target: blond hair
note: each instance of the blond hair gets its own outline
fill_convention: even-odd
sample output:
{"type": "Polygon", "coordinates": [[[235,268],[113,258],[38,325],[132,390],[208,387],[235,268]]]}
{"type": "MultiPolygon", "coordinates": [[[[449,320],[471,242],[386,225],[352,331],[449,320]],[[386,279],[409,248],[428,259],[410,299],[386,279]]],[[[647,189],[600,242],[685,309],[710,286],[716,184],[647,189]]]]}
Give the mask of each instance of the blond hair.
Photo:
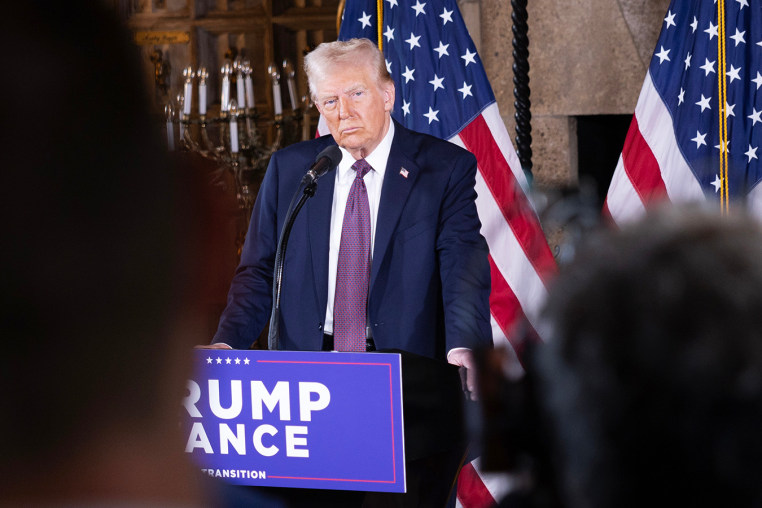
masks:
{"type": "Polygon", "coordinates": [[[304,57],[304,68],[307,75],[310,93],[314,101],[316,97],[316,83],[322,80],[331,69],[337,66],[350,64],[355,65],[369,65],[375,72],[375,80],[379,87],[386,83],[394,83],[387,69],[384,56],[374,43],[368,39],[362,38],[356,38],[345,41],[324,42],[304,57]]]}

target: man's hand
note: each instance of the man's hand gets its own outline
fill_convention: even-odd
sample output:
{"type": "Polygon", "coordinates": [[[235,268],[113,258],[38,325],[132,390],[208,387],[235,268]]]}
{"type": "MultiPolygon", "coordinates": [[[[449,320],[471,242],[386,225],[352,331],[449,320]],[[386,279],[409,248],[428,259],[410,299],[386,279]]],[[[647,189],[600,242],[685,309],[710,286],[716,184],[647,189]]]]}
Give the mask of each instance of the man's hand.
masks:
{"type": "Polygon", "coordinates": [[[200,349],[225,349],[229,350],[232,349],[229,345],[222,343],[217,343],[213,344],[201,345],[197,345],[193,348],[200,349]]]}
{"type": "Polygon", "coordinates": [[[464,392],[468,398],[473,401],[478,400],[478,395],[476,383],[475,362],[473,353],[470,349],[462,348],[458,348],[450,351],[447,357],[448,363],[459,366],[460,368],[460,374],[464,392]]]}

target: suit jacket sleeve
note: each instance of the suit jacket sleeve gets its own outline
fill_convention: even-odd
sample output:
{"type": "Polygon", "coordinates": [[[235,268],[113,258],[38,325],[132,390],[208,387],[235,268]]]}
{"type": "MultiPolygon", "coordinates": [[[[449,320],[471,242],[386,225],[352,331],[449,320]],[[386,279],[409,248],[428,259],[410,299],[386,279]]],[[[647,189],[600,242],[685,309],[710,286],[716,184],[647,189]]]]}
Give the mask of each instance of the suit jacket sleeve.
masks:
{"type": "Polygon", "coordinates": [[[489,309],[490,276],[486,241],[480,233],[481,224],[479,220],[475,203],[476,195],[475,187],[476,161],[472,154],[464,152],[462,156],[456,158],[442,201],[436,245],[441,280],[445,327],[446,347],[447,351],[457,347],[476,348],[492,347],[489,309]]]}
{"type": "Polygon", "coordinates": [[[241,255],[241,260],[232,281],[228,294],[226,307],[220,319],[213,343],[223,342],[237,349],[248,349],[263,330],[270,316],[272,300],[273,268],[278,239],[277,222],[279,171],[277,153],[271,159],[253,209],[245,243],[241,255]]]}

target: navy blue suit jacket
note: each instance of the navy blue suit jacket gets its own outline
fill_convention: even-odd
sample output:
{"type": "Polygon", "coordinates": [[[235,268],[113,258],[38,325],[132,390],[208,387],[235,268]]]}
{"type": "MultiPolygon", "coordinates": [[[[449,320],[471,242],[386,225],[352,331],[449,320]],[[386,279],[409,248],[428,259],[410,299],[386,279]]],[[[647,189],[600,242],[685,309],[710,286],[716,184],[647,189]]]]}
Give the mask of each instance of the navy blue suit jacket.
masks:
{"type": "MultiPolygon", "coordinates": [[[[476,163],[474,156],[453,144],[434,137],[414,132],[395,123],[395,133],[385,174],[378,213],[368,301],[368,320],[377,349],[398,349],[434,358],[445,358],[446,352],[455,347],[488,347],[492,344],[489,317],[490,278],[486,242],[481,235],[474,190],[476,163]]],[[[289,146],[273,155],[255,204],[240,262],[229,291],[228,300],[213,342],[224,342],[235,348],[247,349],[262,331],[271,314],[273,267],[278,239],[289,204],[303,176],[321,151],[334,141],[330,135],[289,146]]],[[[286,350],[321,350],[327,299],[329,237],[335,174],[331,170],[319,180],[314,198],[309,199],[294,223],[285,256],[281,299],[280,348],[286,350]]]]}

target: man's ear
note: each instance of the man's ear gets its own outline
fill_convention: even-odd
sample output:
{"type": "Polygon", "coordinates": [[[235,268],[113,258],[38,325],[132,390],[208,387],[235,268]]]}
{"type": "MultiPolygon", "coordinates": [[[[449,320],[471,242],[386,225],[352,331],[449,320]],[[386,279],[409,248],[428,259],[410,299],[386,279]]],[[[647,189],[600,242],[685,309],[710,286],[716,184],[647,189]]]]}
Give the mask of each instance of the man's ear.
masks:
{"type": "Polygon", "coordinates": [[[385,111],[392,111],[395,101],[395,87],[393,82],[389,82],[389,83],[385,85],[383,89],[384,99],[385,111]]]}

